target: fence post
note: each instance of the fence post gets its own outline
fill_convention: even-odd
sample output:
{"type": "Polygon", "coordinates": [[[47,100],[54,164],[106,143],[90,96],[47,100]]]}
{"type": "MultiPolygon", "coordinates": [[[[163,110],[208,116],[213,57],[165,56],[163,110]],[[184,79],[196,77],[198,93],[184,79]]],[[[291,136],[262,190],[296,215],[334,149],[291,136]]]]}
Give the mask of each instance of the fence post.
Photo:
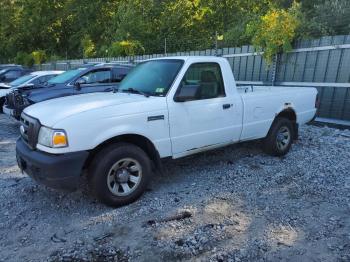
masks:
{"type": "Polygon", "coordinates": [[[274,86],[276,81],[277,66],[278,64],[279,56],[280,55],[276,54],[273,59],[272,72],[272,74],[271,85],[274,86]]]}

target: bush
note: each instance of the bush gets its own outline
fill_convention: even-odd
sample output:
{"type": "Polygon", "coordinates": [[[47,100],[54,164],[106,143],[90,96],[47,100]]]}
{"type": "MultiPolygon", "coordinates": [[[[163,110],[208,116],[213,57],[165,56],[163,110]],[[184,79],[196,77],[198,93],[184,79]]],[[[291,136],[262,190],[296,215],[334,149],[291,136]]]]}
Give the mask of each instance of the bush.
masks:
{"type": "Polygon", "coordinates": [[[109,50],[109,55],[112,56],[131,56],[144,54],[145,50],[141,43],[139,41],[127,40],[123,40],[125,41],[116,42],[112,43],[112,44],[109,50]]]}
{"type": "Polygon", "coordinates": [[[33,56],[30,54],[23,52],[18,52],[14,60],[15,63],[18,64],[26,66],[31,67],[33,66],[35,62],[33,56]]]}
{"type": "Polygon", "coordinates": [[[83,50],[84,58],[91,58],[95,56],[96,54],[95,45],[93,41],[91,39],[89,35],[85,35],[81,42],[81,43],[83,50]]]}
{"type": "Polygon", "coordinates": [[[41,50],[36,50],[31,53],[32,58],[33,56],[34,62],[35,64],[39,64],[39,65],[43,63],[47,60],[47,56],[45,51],[41,50]]]}
{"type": "Polygon", "coordinates": [[[297,30],[300,25],[301,9],[301,5],[295,2],[289,9],[279,9],[272,7],[267,13],[256,20],[249,23],[246,29],[247,35],[251,36],[253,45],[257,50],[262,49],[264,50],[264,57],[269,66],[272,62],[274,55],[282,52],[286,52],[292,49],[292,43],[296,35],[297,30]]]}

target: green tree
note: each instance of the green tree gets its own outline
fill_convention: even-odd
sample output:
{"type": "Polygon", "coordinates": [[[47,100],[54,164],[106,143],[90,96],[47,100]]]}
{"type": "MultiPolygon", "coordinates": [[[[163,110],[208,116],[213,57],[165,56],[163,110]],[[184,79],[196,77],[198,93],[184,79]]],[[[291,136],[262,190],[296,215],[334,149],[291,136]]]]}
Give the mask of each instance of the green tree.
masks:
{"type": "Polygon", "coordinates": [[[43,63],[47,60],[47,56],[45,51],[43,50],[35,50],[37,51],[33,51],[30,55],[31,55],[33,59],[35,64],[39,64],[39,65],[43,63]]]}
{"type": "Polygon", "coordinates": [[[264,15],[258,19],[249,23],[246,30],[248,35],[252,36],[252,42],[256,49],[263,49],[264,53],[263,55],[269,65],[271,64],[274,55],[280,52],[285,52],[292,49],[292,43],[296,36],[297,30],[300,25],[300,18],[301,14],[300,9],[300,4],[294,2],[292,6],[288,9],[280,9],[273,7],[264,15]]]}
{"type": "Polygon", "coordinates": [[[33,56],[30,54],[21,51],[17,53],[15,59],[14,57],[14,61],[17,65],[18,64],[26,66],[31,67],[33,66],[35,62],[33,56]]]}
{"type": "Polygon", "coordinates": [[[95,45],[91,39],[89,35],[85,35],[81,42],[81,44],[83,51],[83,57],[86,58],[94,57],[96,54],[95,45]]]}
{"type": "Polygon", "coordinates": [[[302,24],[301,32],[303,36],[309,36],[316,37],[329,35],[344,34],[350,34],[350,0],[327,0],[322,2],[316,1],[315,5],[312,8],[305,11],[309,20],[302,24]]]}
{"type": "Polygon", "coordinates": [[[112,43],[111,47],[109,49],[109,55],[112,56],[133,56],[139,54],[144,54],[145,51],[143,46],[142,45],[139,41],[123,40],[125,41],[116,42],[112,43]]]}

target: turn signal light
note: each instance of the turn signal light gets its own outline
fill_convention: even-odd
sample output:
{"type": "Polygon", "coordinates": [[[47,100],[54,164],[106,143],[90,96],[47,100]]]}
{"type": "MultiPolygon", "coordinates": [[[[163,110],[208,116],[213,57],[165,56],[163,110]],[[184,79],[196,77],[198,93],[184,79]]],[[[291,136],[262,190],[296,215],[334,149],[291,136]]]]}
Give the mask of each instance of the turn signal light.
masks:
{"type": "Polygon", "coordinates": [[[53,146],[56,147],[63,147],[67,146],[68,142],[67,143],[67,138],[64,132],[62,132],[56,131],[55,133],[54,131],[53,138],[53,146]]]}

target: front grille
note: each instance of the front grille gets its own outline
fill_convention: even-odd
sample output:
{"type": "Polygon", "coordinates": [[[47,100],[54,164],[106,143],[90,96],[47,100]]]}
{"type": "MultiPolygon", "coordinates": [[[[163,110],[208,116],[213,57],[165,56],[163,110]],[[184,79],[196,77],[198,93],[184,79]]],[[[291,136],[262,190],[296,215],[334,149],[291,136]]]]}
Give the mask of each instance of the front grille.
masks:
{"type": "Polygon", "coordinates": [[[15,109],[24,105],[24,100],[20,92],[15,90],[6,95],[5,102],[6,106],[11,109],[15,109]]]}
{"type": "Polygon", "coordinates": [[[29,116],[23,113],[22,114],[20,120],[21,124],[20,129],[21,136],[22,138],[25,142],[31,149],[35,149],[37,143],[39,131],[40,129],[40,122],[36,119],[29,116]]]}
{"type": "Polygon", "coordinates": [[[14,107],[15,96],[13,92],[11,92],[7,94],[5,98],[5,104],[8,108],[13,109],[14,107]]]}

